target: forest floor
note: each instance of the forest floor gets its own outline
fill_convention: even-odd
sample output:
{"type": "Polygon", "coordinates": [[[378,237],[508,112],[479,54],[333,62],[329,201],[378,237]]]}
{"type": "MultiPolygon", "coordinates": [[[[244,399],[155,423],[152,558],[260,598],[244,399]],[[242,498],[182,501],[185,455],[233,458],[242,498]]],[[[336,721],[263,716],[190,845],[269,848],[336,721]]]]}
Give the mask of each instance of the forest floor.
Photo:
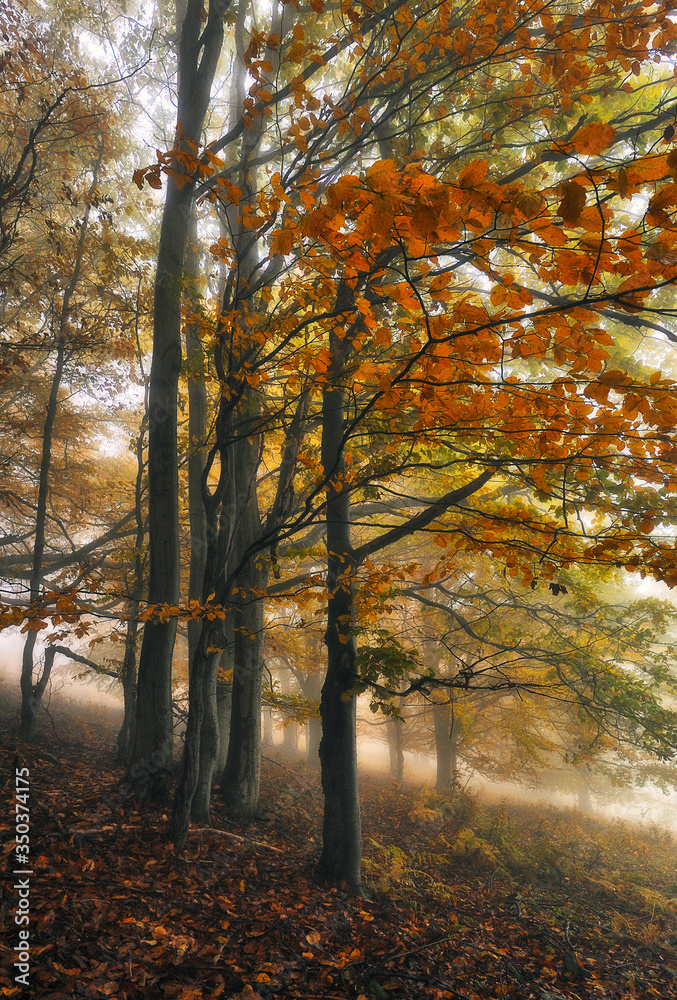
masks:
{"type": "Polygon", "coordinates": [[[74,709],[32,749],[15,741],[15,708],[0,690],[5,737],[1,757],[5,812],[0,831],[4,856],[0,993],[5,996],[191,1000],[215,997],[254,1000],[276,998],[374,1000],[417,998],[560,1000],[564,998],[677,998],[677,844],[662,831],[594,820],[571,810],[511,803],[488,804],[466,795],[445,797],[413,784],[396,786],[377,773],[362,774],[365,868],[368,902],[322,884],[317,877],[321,800],[319,777],[304,764],[265,751],[261,818],[246,826],[228,823],[215,808],[215,829],[193,832],[185,852],[177,856],[166,840],[166,820],[120,794],[120,773],[111,765],[115,735],[110,715],[92,718],[74,709]],[[30,876],[16,876],[13,798],[16,765],[30,770],[30,876]],[[18,879],[30,886],[30,986],[27,992],[16,984],[18,879]]]}

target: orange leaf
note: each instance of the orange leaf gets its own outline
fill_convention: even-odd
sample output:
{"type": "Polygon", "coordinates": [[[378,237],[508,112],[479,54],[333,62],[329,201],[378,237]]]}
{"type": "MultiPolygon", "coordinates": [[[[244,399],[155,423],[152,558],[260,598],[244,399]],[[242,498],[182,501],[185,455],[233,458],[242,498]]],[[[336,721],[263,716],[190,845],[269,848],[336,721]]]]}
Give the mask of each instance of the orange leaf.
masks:
{"type": "Polygon", "coordinates": [[[666,155],[641,157],[629,166],[629,176],[636,174],[638,181],[652,181],[660,179],[666,176],[670,171],[666,155]]]}
{"type": "Polygon", "coordinates": [[[618,187],[619,193],[623,199],[630,197],[631,193],[631,189],[628,176],[628,173],[625,167],[620,167],[618,175],[618,187]]]}
{"type": "Polygon", "coordinates": [[[556,211],[566,225],[576,226],[579,223],[581,214],[585,206],[586,196],[584,189],[576,181],[568,181],[560,185],[560,192],[564,195],[556,211]]]}
{"type": "Polygon", "coordinates": [[[484,178],[488,170],[488,162],[479,159],[473,161],[465,167],[464,167],[459,176],[459,183],[462,188],[472,188],[481,182],[484,178]]]}
{"type": "Polygon", "coordinates": [[[612,144],[616,135],[615,129],[609,125],[599,122],[591,122],[579,129],[569,145],[572,150],[583,155],[597,155],[612,144]]]}
{"type": "Polygon", "coordinates": [[[674,180],[677,180],[677,148],[674,148],[667,156],[667,165],[670,173],[674,180]]]}

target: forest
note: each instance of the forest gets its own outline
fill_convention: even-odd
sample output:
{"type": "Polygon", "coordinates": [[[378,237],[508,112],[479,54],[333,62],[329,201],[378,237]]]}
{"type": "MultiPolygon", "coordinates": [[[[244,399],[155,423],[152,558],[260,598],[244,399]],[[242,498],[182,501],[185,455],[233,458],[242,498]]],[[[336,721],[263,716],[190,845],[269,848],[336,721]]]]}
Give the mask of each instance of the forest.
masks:
{"type": "Polygon", "coordinates": [[[273,998],[677,998],[677,891],[671,823],[659,817],[676,784],[677,714],[677,6],[667,0],[327,0],[6,0],[0,7],[0,697],[4,851],[1,995],[266,1000],[273,998]]]}

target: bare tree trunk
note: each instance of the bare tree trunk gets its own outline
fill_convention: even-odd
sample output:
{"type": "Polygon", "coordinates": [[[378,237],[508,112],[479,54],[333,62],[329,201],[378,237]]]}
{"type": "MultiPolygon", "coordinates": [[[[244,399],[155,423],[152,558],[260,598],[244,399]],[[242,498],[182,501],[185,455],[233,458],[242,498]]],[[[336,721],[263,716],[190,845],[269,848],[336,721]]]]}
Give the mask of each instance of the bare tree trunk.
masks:
{"type": "Polygon", "coordinates": [[[259,421],[249,398],[242,400],[237,426],[232,412],[226,412],[218,432],[221,461],[218,510],[218,531],[215,526],[213,502],[211,526],[216,542],[207,551],[203,599],[214,593],[215,603],[223,608],[224,620],[215,622],[205,621],[190,671],[188,724],[185,737],[181,779],[175,797],[172,818],[172,838],[179,848],[185,843],[198,785],[202,790],[198,808],[203,821],[208,822],[208,801],[218,754],[216,696],[216,679],[223,649],[229,649],[232,635],[233,681],[230,735],[226,762],[221,784],[228,807],[239,816],[252,816],[258,806],[261,747],[260,726],[263,659],[263,604],[260,596],[268,582],[264,563],[245,558],[248,547],[260,537],[261,527],[256,497],[256,473],[260,460],[260,442],[252,430],[259,421]],[[231,596],[231,570],[235,575],[236,592],[231,596]]]}
{"type": "Polygon", "coordinates": [[[130,611],[125,639],[125,647],[122,670],[120,678],[123,689],[124,712],[123,721],[117,737],[117,762],[126,765],[130,748],[130,743],[135,721],[136,707],[136,640],[138,632],[138,621],[135,614],[138,609],[138,602],[136,608],[130,611]]]}
{"type": "Polygon", "coordinates": [[[436,788],[441,790],[450,788],[457,779],[458,734],[459,730],[458,721],[452,714],[450,703],[433,705],[433,714],[436,752],[436,788]]]}
{"type": "Polygon", "coordinates": [[[309,765],[317,768],[319,765],[319,750],[322,737],[322,720],[320,716],[310,716],[308,723],[308,746],[307,757],[309,765]]]}
{"type": "Polygon", "coordinates": [[[289,720],[285,726],[283,732],[283,746],[284,750],[294,753],[298,752],[299,736],[299,731],[298,724],[293,720],[289,720]]]}
{"type": "MultiPolygon", "coordinates": [[[[188,503],[190,538],[190,560],[188,594],[189,601],[200,602],[203,589],[207,539],[207,518],[202,496],[201,478],[205,465],[208,403],[205,379],[205,358],[197,318],[202,302],[199,290],[200,264],[196,213],[193,205],[186,257],[186,273],[192,283],[187,291],[188,309],[193,313],[185,327],[185,339],[188,398],[189,407],[188,414],[189,445],[188,462],[188,503]]],[[[192,663],[200,636],[201,622],[198,617],[187,622],[189,664],[192,663]]]]}
{"type": "Polygon", "coordinates": [[[390,775],[393,781],[400,783],[403,781],[404,759],[403,746],[402,721],[396,717],[389,717],[386,722],[388,738],[389,756],[389,765],[390,775]]]}
{"type": "Polygon", "coordinates": [[[353,634],[354,603],[353,582],[353,552],[351,544],[349,490],[340,485],[344,467],[345,391],[342,385],[347,338],[340,338],[336,330],[330,334],[331,364],[323,400],[322,460],[324,475],[330,484],[327,495],[327,584],[329,593],[326,641],[328,652],[327,672],[321,695],[322,738],[319,750],[324,798],[323,841],[320,867],[325,877],[334,883],[345,881],[356,894],[362,894],[361,869],[361,823],[357,765],[356,732],[356,697],[350,694],[357,679],[355,640],[353,634]]]}
{"type": "Polygon", "coordinates": [[[227,660],[228,665],[224,667],[225,650],[221,662],[219,675],[226,670],[230,671],[230,679],[222,680],[220,676],[217,680],[217,709],[219,733],[219,746],[213,779],[219,784],[222,779],[228,750],[232,700],[232,670],[230,666],[231,660],[227,660]]]}
{"type": "MultiPolygon", "coordinates": [[[[254,558],[246,562],[235,582],[237,591],[231,600],[233,637],[233,679],[229,744],[221,785],[225,802],[232,814],[242,818],[251,818],[258,810],[261,758],[261,703],[263,664],[264,607],[260,595],[267,586],[267,567],[263,560],[254,558]]],[[[256,473],[260,460],[260,442],[247,437],[245,426],[235,448],[235,462],[242,487],[249,496],[239,527],[234,559],[239,563],[248,547],[260,537],[262,531],[256,494],[256,473]]]]}
{"type": "MultiPolygon", "coordinates": [[[[38,482],[38,494],[36,506],[36,523],[29,591],[31,603],[38,601],[42,581],[53,436],[58,408],[58,397],[65,366],[67,327],[70,316],[72,298],[80,278],[92,204],[88,200],[83,214],[77,246],[73,272],[65,289],[58,321],[56,361],[43,426],[41,459],[38,482]]],[[[37,633],[34,629],[28,633],[23,649],[20,685],[22,695],[20,736],[25,739],[32,739],[44,692],[47,686],[51,672],[54,654],[47,651],[41,676],[33,684],[34,655],[37,633]]],[[[92,190],[96,185],[103,153],[102,147],[93,170],[92,190]]]]}
{"type": "MultiPolygon", "coordinates": [[[[185,733],[181,775],[174,797],[171,822],[171,837],[176,847],[180,849],[185,845],[188,835],[190,819],[193,814],[193,800],[201,778],[210,791],[213,771],[200,773],[201,763],[201,739],[205,714],[205,702],[204,695],[211,673],[215,676],[223,646],[223,622],[205,620],[190,671],[189,682],[189,707],[187,725],[185,733]]],[[[215,762],[218,747],[212,748],[206,741],[205,752],[213,748],[213,762],[215,762]]],[[[207,818],[201,817],[203,822],[210,822],[207,808],[207,818]]]]}
{"type": "Polygon", "coordinates": [[[210,825],[210,806],[214,773],[218,757],[220,735],[217,702],[217,683],[218,661],[214,665],[215,669],[207,669],[203,681],[203,716],[199,736],[199,766],[197,783],[191,804],[191,818],[204,825],[210,825]]]}
{"type": "MultiPolygon", "coordinates": [[[[64,370],[65,340],[62,329],[66,319],[63,315],[62,328],[58,342],[56,364],[52,381],[43,431],[42,450],[39,478],[36,518],[36,527],[30,587],[30,598],[33,603],[39,598],[42,576],[45,535],[53,436],[58,404],[58,394],[64,370]]],[[[48,683],[53,657],[48,661],[46,655],[43,671],[37,682],[33,684],[34,652],[38,632],[32,629],[27,635],[23,650],[20,687],[22,694],[20,736],[25,739],[32,739],[44,692],[48,683]]],[[[64,310],[66,300],[64,295],[64,310]]]]}
{"type": "MultiPolygon", "coordinates": [[[[177,396],[181,357],[181,294],[193,199],[193,181],[180,187],[169,177],[160,237],[155,284],[153,354],[149,390],[148,483],[149,497],[149,545],[150,563],[148,597],[150,606],[177,607],[180,589],[177,436],[177,396]]],[[[171,695],[172,664],[177,618],[170,614],[166,619],[146,622],[139,664],[137,716],[129,780],[138,797],[165,801],[171,781],[173,734],[171,695]]],[[[203,0],[186,0],[178,53],[178,143],[189,151],[199,144],[223,37],[223,16],[227,0],[210,0],[206,25],[202,23],[203,0]]]]}
{"type": "MultiPolygon", "coordinates": [[[[215,444],[207,459],[209,467],[218,453],[221,467],[217,487],[211,493],[206,475],[202,475],[202,493],[210,536],[207,548],[202,596],[204,601],[213,594],[231,620],[233,639],[233,680],[229,746],[221,784],[227,804],[237,815],[252,816],[258,806],[261,748],[261,698],[263,659],[263,607],[260,595],[268,585],[265,564],[248,558],[248,552],[262,536],[256,493],[256,472],[260,463],[259,410],[253,393],[246,387],[246,371],[257,346],[246,343],[247,321],[242,302],[248,300],[249,280],[259,267],[255,241],[241,218],[243,204],[254,204],[253,169],[250,162],[259,147],[264,131],[263,117],[242,133],[239,185],[244,197],[240,205],[228,205],[225,209],[237,256],[237,266],[223,294],[223,313],[240,308],[239,321],[243,334],[243,351],[232,353],[226,343],[217,342],[214,353],[215,367],[224,391],[215,425],[215,444]]],[[[226,648],[225,626],[203,625],[202,636],[209,632],[213,640],[207,645],[201,637],[191,668],[189,720],[184,747],[182,774],[172,814],[172,836],[177,847],[185,843],[191,806],[198,784],[205,794],[210,789],[219,747],[214,739],[216,658],[208,650],[226,648]],[[209,726],[203,741],[200,734],[204,724],[209,726]]],[[[239,4],[235,35],[237,57],[232,77],[231,100],[233,106],[244,97],[247,1],[239,4]]],[[[266,52],[274,69],[279,57],[276,46],[266,52]]],[[[283,19],[283,6],[274,9],[273,27],[283,19]]]]}
{"type": "Polygon", "coordinates": [[[263,728],[262,743],[266,746],[272,746],[274,742],[273,716],[272,709],[266,706],[263,710],[263,728]]]}
{"type": "Polygon", "coordinates": [[[124,707],[124,718],[117,740],[117,762],[126,765],[130,759],[132,738],[135,729],[137,684],[137,642],[139,626],[138,612],[144,586],[144,563],[142,549],[145,533],[143,502],[144,461],[143,456],[147,419],[148,394],[146,389],[144,404],[144,416],[136,441],[137,473],[135,483],[135,518],[136,522],[134,574],[130,597],[127,608],[128,618],[121,681],[123,689],[124,707]]]}

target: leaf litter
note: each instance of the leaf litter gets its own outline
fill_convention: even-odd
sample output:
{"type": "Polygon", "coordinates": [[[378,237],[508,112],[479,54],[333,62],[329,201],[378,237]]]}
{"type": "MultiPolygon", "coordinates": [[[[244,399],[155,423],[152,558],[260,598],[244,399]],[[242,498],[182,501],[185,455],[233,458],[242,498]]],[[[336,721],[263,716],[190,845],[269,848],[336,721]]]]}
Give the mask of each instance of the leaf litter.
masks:
{"type": "MultiPolygon", "coordinates": [[[[44,740],[34,749],[20,743],[2,748],[4,802],[10,803],[16,751],[31,771],[31,996],[48,1000],[65,997],[165,1000],[310,998],[470,1000],[601,998],[620,1000],[677,997],[677,882],[674,871],[675,844],[667,834],[589,819],[569,809],[481,802],[465,794],[444,795],[367,772],[361,775],[366,885],[370,898],[363,901],[319,881],[317,870],[321,817],[320,777],[303,762],[280,757],[269,747],[263,762],[261,813],[256,822],[238,825],[223,816],[217,796],[213,818],[216,829],[193,832],[185,851],[177,856],[166,838],[167,819],[120,794],[120,771],[113,766],[114,732],[109,723],[72,714],[66,740],[44,740]]],[[[22,991],[13,981],[15,930],[12,874],[3,879],[4,940],[1,945],[0,995],[18,997],[22,991]]],[[[6,859],[15,847],[9,812],[0,830],[6,859]]]]}

